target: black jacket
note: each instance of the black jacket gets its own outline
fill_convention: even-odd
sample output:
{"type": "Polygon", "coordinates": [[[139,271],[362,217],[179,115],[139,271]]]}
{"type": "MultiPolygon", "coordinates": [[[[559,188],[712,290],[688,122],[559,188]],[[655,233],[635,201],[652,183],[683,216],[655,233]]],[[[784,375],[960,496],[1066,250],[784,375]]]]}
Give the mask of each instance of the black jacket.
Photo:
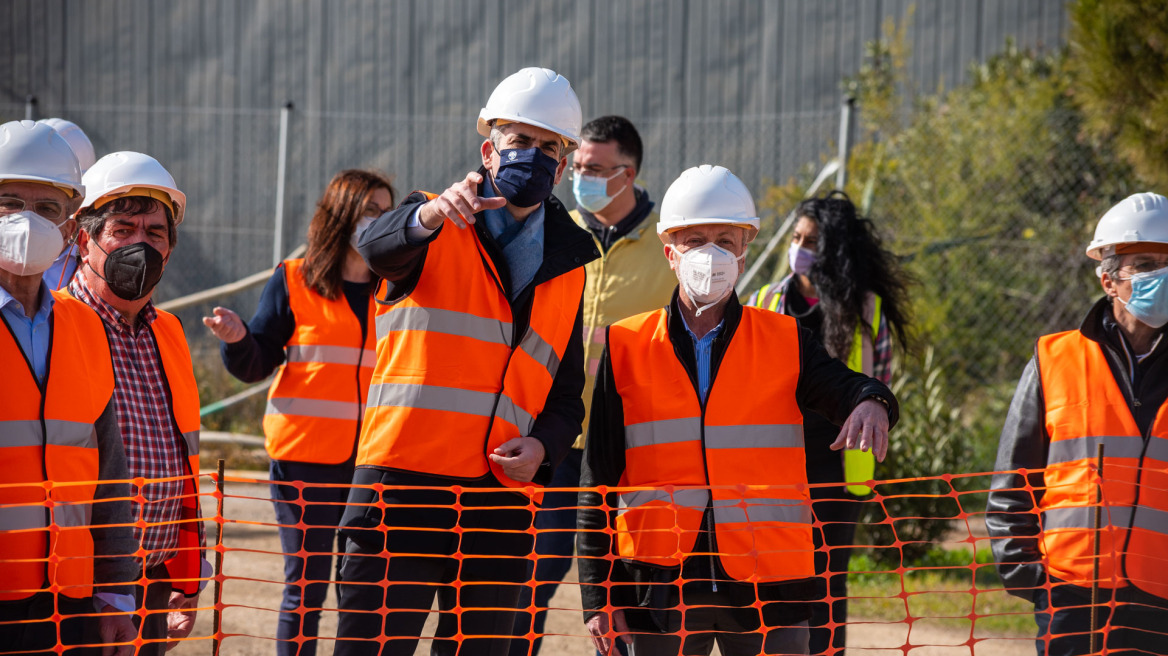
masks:
{"type": "MultiPolygon", "coordinates": [[[[660,611],[669,606],[664,600],[677,597],[675,582],[681,568],[662,568],[606,558],[615,554],[612,536],[604,530],[614,525],[614,517],[600,509],[600,494],[584,491],[579,497],[577,546],[585,620],[608,603],[605,581],[630,582],[634,585],[612,586],[612,606],[645,612],[625,612],[631,628],[662,631],[673,629],[660,611]]],[[[875,395],[888,402],[890,427],[898,421],[898,403],[889,389],[879,381],[853,371],[829,354],[806,328],[799,327],[800,376],[796,388],[796,400],[802,412],[815,411],[837,424],[842,424],[857,404],[875,395]]],[[[625,432],[622,400],[616,388],[607,350],[603,354],[591,408],[589,432],[584,451],[580,487],[617,486],[625,469],[625,432]]],[[[754,585],[731,581],[717,560],[696,556],[683,562],[686,579],[718,580],[718,591],[724,590],[728,605],[747,606],[755,601],[754,585]]],[[[678,310],[677,290],[667,310],[669,333],[676,354],[689,373],[691,382],[697,390],[696,360],[693,344],[678,310]]],[[[710,386],[714,386],[721,360],[739,325],[743,311],[736,295],[732,295],[727,305],[720,334],[714,338],[711,354],[710,386]]],[[[812,579],[758,585],[758,598],[763,601],[796,601],[810,599],[812,579]]],[[[774,613],[782,617],[766,617],[769,609],[764,604],[763,619],[768,626],[778,626],[806,619],[806,604],[772,604],[774,613]]],[[[713,537],[704,532],[694,552],[703,552],[713,537]]],[[[617,494],[609,493],[607,500],[610,508],[617,508],[617,494]]],[[[709,552],[717,552],[716,545],[710,545],[709,552]]],[[[711,526],[704,517],[702,526],[711,526]]]]}
{"type": "MultiPolygon", "coordinates": [[[[1042,470],[1046,467],[1050,438],[1046,430],[1045,404],[1036,358],[1032,357],[1022,373],[1003,427],[987,505],[986,522],[998,571],[1010,594],[1033,601],[1036,589],[1048,583],[1039,548],[1040,516],[1036,509],[1043,496],[1045,486],[1042,470]],[[1024,489],[1026,482],[1016,470],[1027,468],[1031,490],[1024,489]]],[[[1091,309],[1078,329],[1085,337],[1100,344],[1113,376],[1122,392],[1147,445],[1149,431],[1159,410],[1168,398],[1168,344],[1159,344],[1142,362],[1136,363],[1113,317],[1109,298],[1103,297],[1091,309]]]]}
{"type": "MultiPolygon", "coordinates": [[[[421,274],[430,242],[444,229],[459,229],[445,224],[424,240],[416,242],[408,238],[406,227],[410,218],[427,199],[423,193],[413,192],[394,210],[375,220],[361,238],[358,249],[372,270],[386,282],[386,291],[377,302],[395,301],[411,294],[421,274]]],[[[535,477],[535,483],[548,484],[552,472],[579,433],[584,413],[581,397],[583,386],[582,308],[578,307],[570,339],[543,409],[533,424],[530,435],[540,440],[546,451],[545,462],[535,477]]],[[[584,265],[599,256],[591,236],[574,223],[561,203],[553,196],[545,201],[543,261],[532,282],[510,303],[516,343],[528,329],[535,286],[584,265]]],[[[471,480],[368,466],[357,468],[354,478],[355,485],[375,484],[424,487],[432,486],[501,487],[490,472],[483,479],[471,480]]],[[[382,516],[375,508],[349,505],[341,524],[349,529],[372,528],[379,525],[448,527],[454,525],[435,509],[397,508],[393,517],[382,516]]],[[[502,252],[488,232],[484,218],[479,214],[473,227],[495,265],[501,279],[497,281],[507,298],[511,297],[511,282],[502,252]]],[[[400,490],[382,496],[388,504],[402,506],[445,505],[453,501],[437,490],[420,490],[416,493],[400,490]]],[[[351,504],[375,502],[369,489],[355,488],[349,499],[351,504]]],[[[492,503],[526,504],[526,498],[507,491],[492,503]]],[[[484,168],[479,170],[485,179],[489,175],[484,168]]]]}

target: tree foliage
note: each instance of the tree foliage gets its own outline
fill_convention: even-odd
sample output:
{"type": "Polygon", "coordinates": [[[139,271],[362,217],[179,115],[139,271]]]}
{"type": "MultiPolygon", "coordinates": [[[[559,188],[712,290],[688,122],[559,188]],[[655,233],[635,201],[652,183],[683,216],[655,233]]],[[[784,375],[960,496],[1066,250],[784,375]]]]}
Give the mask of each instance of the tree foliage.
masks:
{"type": "Polygon", "coordinates": [[[1120,152],[1142,177],[1162,193],[1168,188],[1168,7],[1165,3],[1136,0],[1079,0],[1071,6],[1071,67],[1077,78],[1075,97],[1088,118],[1087,125],[1093,134],[1101,138],[1113,138],[1120,152]]]}
{"type": "MultiPolygon", "coordinates": [[[[1100,289],[1085,251],[1099,216],[1118,201],[1141,188],[1112,136],[1087,130],[1092,120],[1075,100],[1075,75],[1066,52],[1038,53],[1024,51],[1007,42],[1001,53],[971,67],[967,83],[946,91],[922,93],[912,88],[905,75],[910,57],[903,28],[888,23],[882,39],[867,45],[866,64],[846,86],[856,97],[861,131],[849,161],[848,194],[861,205],[920,284],[913,289],[915,333],[925,359],[909,357],[899,364],[901,424],[893,431],[889,462],[877,471],[877,478],[898,479],[990,471],[1005,411],[1018,377],[1040,335],[1076,327],[1100,289]]],[[[874,544],[899,544],[897,549],[876,550],[875,555],[886,563],[926,548],[949,530],[948,518],[978,510],[968,488],[975,478],[900,484],[899,493],[881,489],[883,517],[875,517],[867,539],[874,544]]],[[[792,185],[776,189],[763,201],[789,202],[792,185]]]]}

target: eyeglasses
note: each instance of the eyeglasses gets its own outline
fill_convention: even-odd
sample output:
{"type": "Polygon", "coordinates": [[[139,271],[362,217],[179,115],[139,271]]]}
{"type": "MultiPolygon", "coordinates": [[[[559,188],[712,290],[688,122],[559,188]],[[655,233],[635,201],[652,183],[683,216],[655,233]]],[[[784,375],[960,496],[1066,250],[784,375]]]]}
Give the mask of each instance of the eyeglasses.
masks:
{"type": "Polygon", "coordinates": [[[1121,266],[1119,271],[1129,274],[1127,277],[1121,276],[1117,276],[1121,280],[1128,280],[1133,275],[1153,272],[1168,267],[1168,259],[1159,259],[1155,260],[1147,260],[1121,266]]]}
{"type": "Polygon", "coordinates": [[[584,166],[573,164],[570,171],[570,176],[573,180],[577,175],[585,175],[593,177],[611,178],[613,176],[605,176],[604,171],[613,171],[620,169],[626,168],[630,165],[618,165],[610,167],[584,166]]]}
{"type": "Polygon", "coordinates": [[[15,196],[0,196],[0,216],[17,213],[29,208],[36,213],[45,218],[56,222],[65,215],[65,206],[59,202],[52,200],[40,200],[29,202],[15,196]]]}

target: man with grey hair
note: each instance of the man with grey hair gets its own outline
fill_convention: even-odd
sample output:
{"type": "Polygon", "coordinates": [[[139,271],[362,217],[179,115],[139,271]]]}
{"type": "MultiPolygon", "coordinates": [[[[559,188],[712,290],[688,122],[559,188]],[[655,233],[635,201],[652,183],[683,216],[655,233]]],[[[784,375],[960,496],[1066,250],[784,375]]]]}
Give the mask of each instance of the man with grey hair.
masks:
{"type": "Polygon", "coordinates": [[[1168,319],[1168,197],[1140,192],[1115,205],[1101,218],[1086,255],[1101,262],[1098,271],[1104,296],[1095,303],[1078,329],[1041,337],[1019,382],[1002,431],[986,516],[997,568],[1009,593],[1034,602],[1038,654],[1063,655],[1098,653],[1104,646],[1111,653],[1168,653],[1168,578],[1164,574],[1164,554],[1168,548],[1168,346],[1161,346],[1168,319]]]}
{"type": "Polygon", "coordinates": [[[413,193],[395,210],[374,221],[361,238],[358,250],[382,280],[377,296],[377,356],[359,442],[353,486],[341,528],[347,538],[341,574],[337,654],[412,654],[436,594],[441,615],[431,653],[505,656],[508,651],[520,586],[530,579],[527,557],[532,553],[532,510],[555,467],[578,434],[583,416],[582,296],[585,264],[598,255],[589,234],[576,226],[552,192],[580,138],[581,110],[568,80],[548,69],[526,68],[501,81],[478,116],[481,167],[439,194],[413,193]]]}

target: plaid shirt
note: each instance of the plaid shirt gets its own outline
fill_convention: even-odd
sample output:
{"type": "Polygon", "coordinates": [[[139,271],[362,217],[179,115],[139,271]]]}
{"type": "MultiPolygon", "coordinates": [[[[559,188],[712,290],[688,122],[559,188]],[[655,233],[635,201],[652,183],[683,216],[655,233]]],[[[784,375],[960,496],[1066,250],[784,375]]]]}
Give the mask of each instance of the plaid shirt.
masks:
{"type": "Polygon", "coordinates": [[[151,301],[139,313],[137,326],[132,328],[115,309],[88,289],[81,275],[76,275],[70,283],[69,292],[95,310],[102,320],[109,342],[115,381],[114,395],[115,409],[124,444],[130,476],[151,479],[173,478],[169,480],[147,483],[131,492],[134,496],[140,495],[147,501],[134,505],[135,516],[146,524],[145,529],[135,528],[135,534],[148,554],[143,565],[144,569],[155,567],[175,555],[179,536],[179,524],[169,523],[181,519],[183,480],[188,468],[183,438],[173,417],[168,386],[162,367],[161,358],[151,325],[158,315],[151,301]]]}

